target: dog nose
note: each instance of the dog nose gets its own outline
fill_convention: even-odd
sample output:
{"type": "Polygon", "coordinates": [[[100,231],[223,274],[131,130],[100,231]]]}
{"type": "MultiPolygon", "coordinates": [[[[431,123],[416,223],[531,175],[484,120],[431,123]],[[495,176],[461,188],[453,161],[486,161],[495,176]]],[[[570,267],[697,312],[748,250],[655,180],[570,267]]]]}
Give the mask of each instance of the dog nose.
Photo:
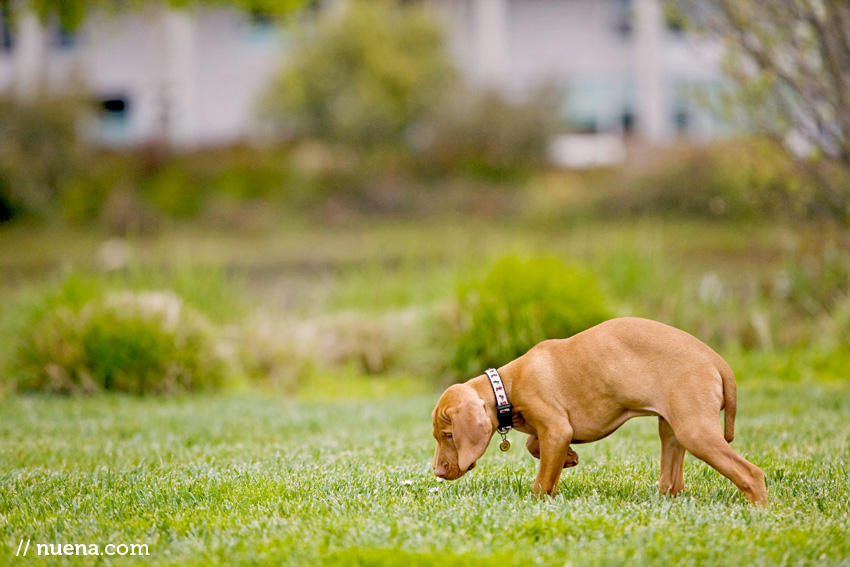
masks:
{"type": "Polygon", "coordinates": [[[441,477],[441,478],[445,476],[447,472],[448,468],[446,463],[442,462],[441,462],[436,465],[435,472],[436,476],[441,477]]]}
{"type": "Polygon", "coordinates": [[[446,476],[446,472],[450,469],[449,468],[446,464],[441,462],[442,463],[437,463],[437,465],[434,469],[434,474],[440,477],[446,476]]]}
{"type": "Polygon", "coordinates": [[[469,466],[467,470],[471,470],[476,466],[476,462],[472,462],[469,466]]]}

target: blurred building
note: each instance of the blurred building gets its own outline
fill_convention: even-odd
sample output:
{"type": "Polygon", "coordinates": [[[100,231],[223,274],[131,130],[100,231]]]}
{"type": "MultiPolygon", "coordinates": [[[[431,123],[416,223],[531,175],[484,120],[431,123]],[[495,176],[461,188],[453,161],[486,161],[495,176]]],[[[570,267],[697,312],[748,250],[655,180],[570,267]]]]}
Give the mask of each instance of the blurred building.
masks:
{"type": "Polygon", "coordinates": [[[272,74],[276,71],[285,41],[285,35],[267,19],[228,9],[207,9],[194,12],[161,9],[118,15],[92,16],[74,33],[64,31],[55,22],[44,25],[32,14],[24,14],[14,31],[3,25],[3,39],[0,43],[0,89],[11,89],[16,96],[29,96],[43,85],[54,91],[81,85],[94,96],[98,109],[96,121],[89,126],[93,137],[108,145],[132,145],[159,139],[181,146],[215,145],[232,142],[248,136],[255,126],[255,103],[272,74]]]}
{"type": "MultiPolygon", "coordinates": [[[[618,159],[627,140],[647,144],[663,144],[680,136],[711,138],[720,132],[723,126],[691,98],[694,92],[711,94],[719,82],[720,45],[691,36],[664,14],[659,0],[431,0],[445,19],[449,47],[460,69],[470,82],[489,85],[515,97],[546,84],[563,92],[563,117],[571,130],[585,137],[555,140],[554,159],[572,165],[618,159]]],[[[192,146],[222,144],[249,136],[255,128],[255,102],[285,54],[286,33],[263,18],[223,8],[191,12],[163,10],[139,14],[91,17],[77,33],[65,33],[56,25],[43,25],[33,16],[24,15],[14,33],[4,24],[0,44],[0,85],[25,96],[43,81],[54,89],[80,79],[99,101],[100,115],[91,133],[106,144],[133,144],[160,138],[175,144],[192,146]]],[[[346,0],[327,0],[324,9],[339,8],[346,0]]]]}
{"type": "Polygon", "coordinates": [[[449,24],[452,51],[461,67],[471,79],[494,84],[509,92],[520,92],[548,82],[561,87],[565,93],[565,113],[578,129],[589,132],[634,132],[648,140],[661,142],[681,133],[710,137],[716,126],[709,115],[689,101],[688,92],[694,89],[704,91],[714,89],[719,79],[719,61],[723,51],[719,44],[700,39],[680,28],[677,21],[666,18],[658,0],[440,0],[449,24]]]}

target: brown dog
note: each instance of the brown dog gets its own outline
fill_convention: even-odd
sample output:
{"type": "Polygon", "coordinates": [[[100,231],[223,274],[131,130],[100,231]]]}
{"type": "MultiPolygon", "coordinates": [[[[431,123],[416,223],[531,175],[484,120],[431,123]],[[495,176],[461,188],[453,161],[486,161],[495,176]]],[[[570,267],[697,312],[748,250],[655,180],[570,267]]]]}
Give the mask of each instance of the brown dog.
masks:
{"type": "MultiPolygon", "coordinates": [[[[683,461],[686,450],[715,468],[742,490],[750,502],[768,505],[763,471],[739,455],[728,443],[732,441],[737,396],[734,376],[728,364],[708,346],[687,333],[661,323],[637,318],[624,318],[608,321],[567,339],[543,341],[521,357],[498,369],[513,411],[513,428],[529,434],[527,449],[542,462],[532,489],[537,493],[554,495],[563,468],[575,465],[579,461],[569,444],[590,442],[605,438],[631,417],[657,415],[662,448],[660,492],[674,495],[684,488],[683,461]],[[725,407],[725,430],[721,429],[718,415],[725,407]]],[[[446,389],[432,414],[434,437],[438,440],[432,467],[438,477],[455,480],[473,468],[485,451],[497,427],[496,400],[489,379],[483,375],[446,389]]]]}

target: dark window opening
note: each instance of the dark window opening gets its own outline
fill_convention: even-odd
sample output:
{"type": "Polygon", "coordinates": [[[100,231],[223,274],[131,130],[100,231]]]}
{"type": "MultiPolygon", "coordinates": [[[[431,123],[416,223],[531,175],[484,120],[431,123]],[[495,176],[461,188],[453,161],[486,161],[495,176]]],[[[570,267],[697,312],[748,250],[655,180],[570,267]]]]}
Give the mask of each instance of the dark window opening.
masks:
{"type": "Polygon", "coordinates": [[[56,30],[53,39],[53,44],[60,49],[70,49],[76,46],[78,42],[78,35],[77,33],[64,28],[60,26],[56,30]]]}
{"type": "Polygon", "coordinates": [[[128,108],[128,103],[126,99],[121,97],[114,98],[108,98],[100,101],[100,107],[105,113],[111,116],[121,116],[126,115],[128,108]]]}
{"type": "Polygon", "coordinates": [[[677,133],[684,133],[688,131],[690,119],[689,113],[684,109],[678,109],[674,115],[674,121],[677,133]]]}
{"type": "Polygon", "coordinates": [[[631,109],[625,109],[621,116],[621,126],[624,133],[630,133],[634,131],[635,123],[635,115],[631,109]]]}
{"type": "Polygon", "coordinates": [[[48,25],[50,45],[61,50],[68,50],[74,48],[78,43],[79,35],[76,30],[76,26],[73,26],[64,21],[62,17],[58,15],[52,15],[49,27],[48,25]]]}
{"type": "Polygon", "coordinates": [[[685,34],[687,23],[684,13],[674,5],[670,4],[665,6],[664,11],[665,25],[669,31],[675,34],[685,34]]]}
{"type": "Polygon", "coordinates": [[[14,46],[14,40],[12,27],[10,23],[10,9],[8,1],[0,1],[0,49],[7,52],[12,50],[14,46]]]}
{"type": "Polygon", "coordinates": [[[619,35],[624,38],[628,38],[631,36],[633,29],[633,13],[631,5],[628,0],[620,0],[616,10],[617,14],[614,28],[619,35]]]}
{"type": "Polygon", "coordinates": [[[250,23],[253,28],[258,29],[269,29],[274,27],[275,21],[274,17],[269,12],[255,8],[250,11],[250,23]]]}
{"type": "Polygon", "coordinates": [[[15,217],[17,211],[9,199],[0,192],[0,223],[7,222],[11,220],[15,217]]]}

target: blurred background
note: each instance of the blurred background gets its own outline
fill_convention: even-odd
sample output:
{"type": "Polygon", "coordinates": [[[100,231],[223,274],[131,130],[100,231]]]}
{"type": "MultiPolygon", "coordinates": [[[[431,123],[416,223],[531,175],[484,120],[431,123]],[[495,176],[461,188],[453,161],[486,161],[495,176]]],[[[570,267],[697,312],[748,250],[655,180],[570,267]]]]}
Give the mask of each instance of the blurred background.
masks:
{"type": "Polygon", "coordinates": [[[728,357],[742,380],[754,372],[778,380],[847,379],[850,347],[850,5],[835,1],[541,0],[306,1],[226,0],[211,2],[0,1],[0,390],[87,393],[109,390],[142,393],[256,389],[308,396],[369,396],[423,392],[503,364],[542,339],[569,336],[612,316],[633,315],[660,320],[693,333],[728,357]]]}

